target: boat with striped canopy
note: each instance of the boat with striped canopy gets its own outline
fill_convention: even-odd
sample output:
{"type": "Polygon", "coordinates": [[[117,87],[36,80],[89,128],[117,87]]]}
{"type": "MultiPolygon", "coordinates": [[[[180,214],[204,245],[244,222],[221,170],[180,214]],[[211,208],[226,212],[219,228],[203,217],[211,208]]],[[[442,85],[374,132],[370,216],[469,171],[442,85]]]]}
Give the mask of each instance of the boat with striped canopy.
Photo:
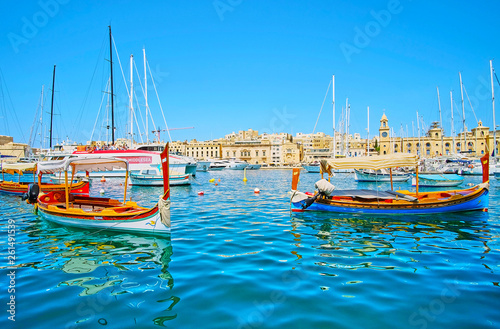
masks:
{"type": "Polygon", "coordinates": [[[64,172],[66,188],[64,192],[52,192],[39,194],[34,201],[31,197],[30,202],[35,202],[38,213],[46,220],[60,224],[81,228],[128,231],[158,234],[170,234],[170,200],[168,143],[161,155],[164,184],[164,193],[160,196],[157,204],[150,208],[140,206],[131,200],[127,201],[127,184],[129,169],[129,163],[123,159],[109,157],[80,159],[74,158],[64,160],[62,164],[38,165],[38,172],[44,174],[64,172]],[[123,201],[104,197],[95,197],[76,195],[70,192],[71,180],[67,178],[70,170],[73,176],[77,171],[96,172],[115,170],[126,170],[123,201]]]}
{"type": "MultiPolygon", "coordinates": [[[[2,167],[2,180],[0,183],[0,192],[7,194],[22,196],[28,192],[30,184],[36,183],[36,173],[39,163],[4,163],[2,167]],[[33,176],[33,182],[21,181],[21,177],[26,173],[31,173],[33,176]],[[17,182],[5,180],[5,174],[14,175],[18,175],[18,180],[17,182]]],[[[65,190],[65,184],[43,183],[41,181],[41,177],[39,177],[38,182],[39,189],[43,192],[58,191],[60,192],[65,190]]],[[[73,184],[71,188],[71,192],[77,194],[89,194],[89,182],[87,178],[73,184]]]]}
{"type": "Polygon", "coordinates": [[[336,190],[329,180],[323,179],[314,184],[318,190],[314,193],[304,193],[297,190],[300,170],[294,170],[292,180],[292,192],[291,201],[292,211],[300,212],[305,211],[323,211],[343,213],[390,214],[425,214],[480,210],[486,211],[488,207],[489,181],[488,165],[489,159],[487,154],[482,158],[483,168],[483,183],[467,189],[430,192],[419,192],[418,185],[418,159],[416,155],[397,154],[393,155],[324,160],[321,164],[323,173],[327,173],[331,177],[332,170],[339,169],[369,169],[376,170],[388,167],[391,173],[394,167],[415,167],[417,180],[416,192],[406,190],[394,191],[392,181],[390,190],[386,191],[370,190],[336,190]]]}

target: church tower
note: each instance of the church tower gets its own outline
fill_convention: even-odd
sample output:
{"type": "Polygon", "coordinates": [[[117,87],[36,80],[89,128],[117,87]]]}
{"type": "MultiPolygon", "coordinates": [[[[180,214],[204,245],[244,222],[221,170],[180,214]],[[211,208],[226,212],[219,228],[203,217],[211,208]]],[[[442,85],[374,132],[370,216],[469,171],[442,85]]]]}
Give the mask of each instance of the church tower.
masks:
{"type": "Polygon", "coordinates": [[[384,113],[380,121],[379,134],[379,139],[380,149],[379,154],[383,155],[392,153],[390,149],[390,129],[388,124],[388,120],[385,114],[386,113],[384,113]]]}

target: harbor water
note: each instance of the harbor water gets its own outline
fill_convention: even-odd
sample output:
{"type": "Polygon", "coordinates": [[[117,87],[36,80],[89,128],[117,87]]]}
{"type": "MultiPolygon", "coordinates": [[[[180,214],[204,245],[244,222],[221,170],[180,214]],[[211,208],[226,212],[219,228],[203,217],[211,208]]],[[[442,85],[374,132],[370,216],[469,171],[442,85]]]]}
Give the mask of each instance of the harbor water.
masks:
{"type": "MultiPolygon", "coordinates": [[[[243,171],[198,172],[191,186],[172,187],[172,232],[169,237],[71,228],[47,222],[33,212],[33,207],[15,196],[0,194],[1,309],[0,328],[375,328],[500,328],[500,203],[500,181],[491,178],[489,211],[426,216],[375,216],[322,213],[290,213],[289,193],[292,175],[290,170],[257,170],[246,172],[247,182],[243,183],[243,171]]],[[[153,206],[162,192],[162,187],[133,187],[126,194],[139,204],[153,206]]],[[[105,182],[93,180],[90,193],[97,196],[102,188],[106,197],[122,197],[123,179],[109,179],[105,182]]],[[[369,188],[388,190],[390,183],[355,183],[353,175],[341,174],[331,180],[339,188],[369,188]]],[[[298,189],[311,192],[320,175],[302,172],[298,189]]],[[[467,177],[461,187],[480,182],[481,177],[467,177]]],[[[412,189],[409,183],[395,183],[395,188],[412,189]]]]}

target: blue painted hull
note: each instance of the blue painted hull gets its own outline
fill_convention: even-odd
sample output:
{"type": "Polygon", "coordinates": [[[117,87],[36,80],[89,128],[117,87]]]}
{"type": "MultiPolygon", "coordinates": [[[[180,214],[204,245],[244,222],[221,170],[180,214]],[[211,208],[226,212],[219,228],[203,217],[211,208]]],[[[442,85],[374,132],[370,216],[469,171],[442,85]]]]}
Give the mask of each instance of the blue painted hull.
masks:
{"type": "Polygon", "coordinates": [[[398,214],[402,215],[413,214],[426,214],[471,211],[474,210],[484,210],[488,208],[489,202],[489,192],[485,188],[482,192],[472,199],[464,200],[447,201],[442,204],[419,204],[417,203],[405,206],[391,204],[382,202],[377,204],[368,205],[368,202],[361,205],[347,205],[339,203],[335,204],[319,202],[315,202],[305,210],[302,210],[303,201],[292,203],[292,210],[297,211],[322,211],[340,213],[371,214],[398,214]]]}

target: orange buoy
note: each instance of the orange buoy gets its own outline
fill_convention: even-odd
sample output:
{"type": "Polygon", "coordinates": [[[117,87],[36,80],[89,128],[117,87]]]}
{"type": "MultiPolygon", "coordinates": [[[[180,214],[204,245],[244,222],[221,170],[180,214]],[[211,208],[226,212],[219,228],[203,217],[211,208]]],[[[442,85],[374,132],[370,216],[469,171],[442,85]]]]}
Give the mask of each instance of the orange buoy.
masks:
{"type": "Polygon", "coordinates": [[[218,182],[220,182],[221,181],[219,177],[218,182]]]}
{"type": "Polygon", "coordinates": [[[219,183],[215,183],[215,186],[219,185],[217,184],[219,183]]]}
{"type": "Polygon", "coordinates": [[[205,192],[202,191],[198,192],[199,197],[200,196],[203,196],[205,194],[203,193],[205,192]]]}
{"type": "Polygon", "coordinates": [[[256,194],[260,193],[260,189],[256,188],[254,189],[254,193],[256,193],[256,194]]]}
{"type": "Polygon", "coordinates": [[[106,182],[106,180],[104,176],[105,175],[103,175],[100,181],[102,182],[106,182]]]}

